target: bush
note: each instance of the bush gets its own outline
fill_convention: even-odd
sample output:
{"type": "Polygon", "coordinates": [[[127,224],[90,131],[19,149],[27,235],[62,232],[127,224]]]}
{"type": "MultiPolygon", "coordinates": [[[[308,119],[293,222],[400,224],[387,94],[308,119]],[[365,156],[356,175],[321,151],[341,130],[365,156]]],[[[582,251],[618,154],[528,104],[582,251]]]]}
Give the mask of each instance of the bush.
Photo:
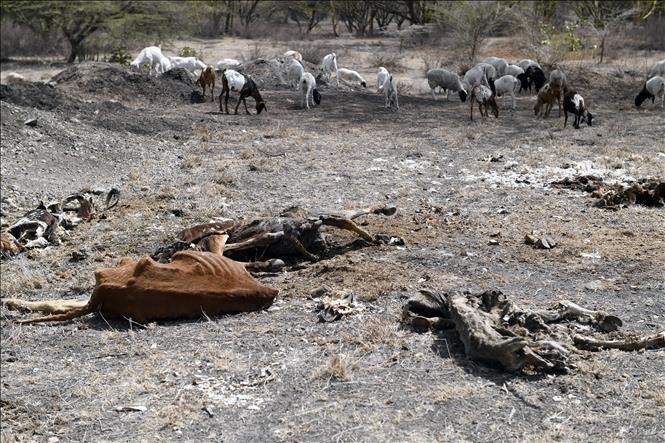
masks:
{"type": "Polygon", "coordinates": [[[132,55],[126,47],[117,47],[111,51],[108,62],[113,63],[124,65],[128,65],[132,59],[132,55]]]}
{"type": "Polygon", "coordinates": [[[330,47],[318,44],[310,44],[302,45],[299,51],[303,57],[303,61],[306,61],[316,65],[320,64],[324,56],[332,52],[333,52],[330,47]]]}
{"type": "Polygon", "coordinates": [[[198,57],[199,55],[197,50],[193,48],[186,46],[182,48],[181,48],[178,53],[180,57],[198,57]]]}
{"type": "Polygon", "coordinates": [[[371,66],[376,68],[381,67],[385,67],[388,71],[393,72],[400,72],[404,70],[404,66],[401,64],[399,56],[393,54],[393,55],[377,53],[373,57],[371,62],[371,66]]]}

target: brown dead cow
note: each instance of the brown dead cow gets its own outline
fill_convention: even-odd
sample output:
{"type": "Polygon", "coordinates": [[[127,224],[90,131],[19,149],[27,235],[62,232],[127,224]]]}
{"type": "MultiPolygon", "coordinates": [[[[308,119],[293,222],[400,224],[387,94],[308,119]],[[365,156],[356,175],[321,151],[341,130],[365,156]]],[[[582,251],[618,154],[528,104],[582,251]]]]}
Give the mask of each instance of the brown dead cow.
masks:
{"type": "Polygon", "coordinates": [[[211,96],[211,102],[215,100],[214,96],[214,92],[216,77],[215,68],[210,64],[206,69],[202,71],[196,83],[203,88],[203,101],[205,101],[205,95],[206,87],[210,84],[211,96]]]}
{"type": "Polygon", "coordinates": [[[93,313],[100,313],[106,318],[127,318],[139,323],[171,319],[194,319],[206,314],[210,316],[259,310],[271,305],[279,292],[258,282],[247,272],[242,264],[215,253],[191,251],[184,251],[174,254],[169,264],[158,263],[146,256],[138,260],[124,258],[116,268],[98,269],[95,273],[96,285],[92,295],[87,303],[67,300],[33,303],[12,299],[3,301],[8,307],[37,309],[56,314],[18,322],[25,324],[67,320],[93,313]]]}
{"type": "Polygon", "coordinates": [[[245,261],[248,269],[262,270],[279,268],[284,265],[284,260],[291,258],[303,258],[310,261],[317,261],[327,248],[325,238],[320,230],[321,226],[331,226],[356,233],[365,241],[375,244],[390,238],[383,236],[374,237],[352,220],[358,217],[370,214],[393,215],[397,209],[393,206],[380,206],[362,210],[346,211],[340,213],[320,212],[308,212],[296,207],[291,208],[274,218],[260,219],[245,223],[232,220],[227,220],[198,225],[181,231],[178,235],[178,241],[157,250],[151,258],[165,263],[175,251],[189,249],[193,244],[196,249],[219,253],[237,260],[245,261]]]}

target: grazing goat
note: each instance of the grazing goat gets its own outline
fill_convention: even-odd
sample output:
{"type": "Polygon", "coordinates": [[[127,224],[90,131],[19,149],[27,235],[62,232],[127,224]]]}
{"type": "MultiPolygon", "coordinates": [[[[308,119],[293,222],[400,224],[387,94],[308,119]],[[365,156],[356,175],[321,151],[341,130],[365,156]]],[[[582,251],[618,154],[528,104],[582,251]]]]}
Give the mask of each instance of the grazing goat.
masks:
{"type": "Polygon", "coordinates": [[[648,79],[658,76],[665,77],[665,59],[655,63],[655,64],[650,71],[649,76],[648,74],[648,79]]]}
{"type": "Polygon", "coordinates": [[[334,53],[325,55],[322,61],[322,65],[323,75],[326,81],[329,81],[334,72],[337,81],[337,85],[339,88],[339,79],[337,61],[336,54],[334,53]]]}
{"type": "Polygon", "coordinates": [[[529,66],[534,66],[542,70],[542,68],[539,64],[539,63],[533,60],[529,59],[522,59],[516,64],[525,71],[525,73],[529,66]]]}
{"type": "Polygon", "coordinates": [[[293,50],[289,50],[284,53],[284,57],[289,57],[295,60],[302,62],[303,59],[301,53],[297,51],[293,50]]]}
{"type": "Polygon", "coordinates": [[[647,81],[642,89],[635,99],[635,103],[636,107],[640,107],[643,102],[650,98],[654,104],[655,102],[655,97],[661,94],[661,109],[665,102],[665,77],[659,76],[655,76],[647,81]]]}
{"type": "MultiPolygon", "coordinates": [[[[219,96],[220,108],[220,112],[224,111],[222,104],[222,97],[224,97],[225,112],[229,115],[228,106],[228,100],[230,91],[241,93],[239,92],[244,88],[246,81],[246,77],[235,70],[229,69],[225,69],[222,73],[222,91],[219,96]]],[[[238,101],[238,105],[240,101],[239,97],[238,101]]]]}
{"type": "Polygon", "coordinates": [[[385,107],[395,112],[399,110],[397,89],[395,84],[393,80],[393,76],[389,75],[387,79],[386,78],[382,87],[385,98],[385,107]]]}
{"type": "Polygon", "coordinates": [[[575,117],[574,123],[573,124],[574,128],[579,129],[580,121],[586,121],[589,126],[592,126],[593,115],[588,111],[585,105],[584,98],[574,90],[567,90],[564,96],[563,104],[564,114],[564,129],[566,126],[569,112],[573,113],[575,117]]]}
{"type": "Polygon", "coordinates": [[[488,117],[487,107],[489,106],[497,119],[499,114],[499,113],[495,98],[490,88],[484,85],[477,84],[471,88],[470,99],[471,106],[470,107],[470,119],[473,120],[473,114],[474,102],[477,103],[482,117],[488,117]]]}
{"type": "Polygon", "coordinates": [[[296,59],[291,58],[287,58],[281,62],[285,68],[287,80],[287,84],[293,88],[298,89],[303,73],[305,72],[302,63],[296,59]]]}
{"type": "Polygon", "coordinates": [[[559,105],[559,118],[561,115],[561,103],[563,99],[563,94],[567,87],[567,81],[565,73],[558,69],[554,69],[550,74],[550,84],[558,88],[560,96],[556,98],[559,105]]]}
{"type": "Polygon", "coordinates": [[[217,62],[216,66],[216,70],[221,71],[225,70],[223,69],[228,69],[241,70],[243,66],[242,62],[238,60],[229,58],[225,58],[217,62]]]}
{"type": "MultiPolygon", "coordinates": [[[[251,96],[255,99],[257,115],[261,113],[265,109],[267,113],[267,108],[255,82],[249,77],[245,75],[245,82],[243,86],[240,91],[238,101],[235,110],[235,114],[238,114],[238,108],[241,100],[243,102],[246,112],[249,116],[250,112],[248,110],[246,103],[246,98],[251,96]]],[[[224,76],[222,80],[224,87],[225,78],[224,76]]],[[[221,93],[220,95],[220,102],[221,100],[221,93]]]]}
{"type": "Polygon", "coordinates": [[[195,57],[169,57],[169,60],[173,68],[182,68],[192,73],[198,70],[205,70],[207,66],[200,60],[195,57]]]}
{"type": "Polygon", "coordinates": [[[339,68],[337,73],[338,79],[342,80],[345,83],[350,84],[354,84],[359,83],[361,87],[367,88],[367,83],[363,77],[356,71],[344,68],[339,68]]]}
{"type": "Polygon", "coordinates": [[[42,310],[56,314],[18,322],[25,324],[68,320],[93,313],[100,313],[106,318],[125,318],[140,323],[145,323],[162,320],[195,319],[200,317],[261,310],[271,305],[277,295],[278,291],[260,283],[249,274],[242,263],[227,258],[218,253],[191,251],[181,251],[174,254],[170,263],[164,264],[158,263],[146,256],[136,260],[124,258],[116,268],[96,269],[95,274],[95,288],[88,302],[71,304],[72,300],[67,300],[69,308],[62,309],[62,301],[43,302],[42,310]]]}
{"type": "Polygon", "coordinates": [[[450,92],[457,92],[462,102],[465,102],[468,94],[461,81],[458,75],[445,69],[439,68],[434,69],[430,69],[427,73],[428,84],[431,89],[433,99],[436,100],[435,95],[435,88],[440,87],[446,94],[446,99],[449,100],[450,92]]]}
{"type": "Polygon", "coordinates": [[[515,93],[519,88],[520,82],[514,76],[510,75],[505,75],[494,81],[490,79],[489,83],[493,93],[496,97],[501,96],[507,94],[512,97],[512,104],[511,108],[515,110],[515,93]]]}
{"type": "Polygon", "coordinates": [[[140,71],[141,66],[145,65],[149,65],[149,75],[151,75],[153,68],[157,74],[165,72],[170,69],[171,65],[169,59],[163,56],[160,48],[155,46],[151,46],[142,49],[137,57],[130,63],[130,69],[140,71]]]}
{"type": "Polygon", "coordinates": [[[526,69],[524,73],[517,76],[518,80],[520,80],[521,84],[520,92],[528,89],[531,93],[532,85],[535,86],[537,93],[542,88],[546,81],[545,75],[542,69],[535,65],[531,65],[526,69]]]}
{"type": "Polygon", "coordinates": [[[489,63],[495,68],[497,77],[500,77],[506,74],[506,69],[508,68],[508,64],[506,60],[502,58],[494,57],[487,57],[481,60],[482,63],[489,63]]]}
{"type": "Polygon", "coordinates": [[[384,67],[379,67],[377,73],[377,93],[382,93],[383,91],[383,86],[386,80],[390,75],[388,70],[384,67]]]}
{"type": "Polygon", "coordinates": [[[497,71],[495,67],[491,64],[489,63],[481,62],[474,66],[479,68],[483,71],[486,81],[489,81],[489,79],[493,79],[493,80],[497,78],[497,71]]]}
{"type": "Polygon", "coordinates": [[[313,103],[320,104],[321,100],[321,96],[316,88],[316,81],[314,77],[311,73],[305,72],[302,76],[299,87],[301,91],[302,96],[301,103],[301,107],[305,107],[310,110],[309,101],[310,97],[314,98],[313,99],[313,103]]]}
{"type": "Polygon", "coordinates": [[[524,73],[526,71],[519,66],[511,64],[509,64],[505,71],[504,75],[511,75],[517,78],[517,76],[524,73]]]}
{"type": "Polygon", "coordinates": [[[560,96],[560,92],[558,86],[547,83],[542,87],[538,93],[536,105],[534,107],[534,112],[537,117],[539,116],[544,118],[548,117],[554,102],[558,100],[560,96]]]}
{"type": "Polygon", "coordinates": [[[481,84],[487,84],[488,80],[485,74],[485,70],[479,66],[475,66],[467,71],[464,75],[463,80],[471,87],[481,84]]]}
{"type": "Polygon", "coordinates": [[[211,101],[214,102],[214,92],[216,77],[215,68],[210,64],[206,69],[202,71],[197,81],[196,80],[197,85],[201,86],[203,90],[203,100],[205,100],[205,95],[206,87],[210,84],[211,97],[211,101]]]}

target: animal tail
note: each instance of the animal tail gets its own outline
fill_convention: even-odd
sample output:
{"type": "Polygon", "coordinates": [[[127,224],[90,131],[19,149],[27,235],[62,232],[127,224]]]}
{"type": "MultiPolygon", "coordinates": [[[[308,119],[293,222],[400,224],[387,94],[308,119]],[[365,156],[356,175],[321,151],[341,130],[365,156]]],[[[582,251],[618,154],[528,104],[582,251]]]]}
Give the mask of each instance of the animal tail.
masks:
{"type": "Polygon", "coordinates": [[[45,316],[32,319],[22,320],[18,320],[17,323],[22,324],[30,324],[46,322],[57,321],[64,321],[80,317],[89,314],[93,312],[93,310],[89,304],[79,308],[74,308],[65,313],[45,316]]]}
{"type": "Polygon", "coordinates": [[[316,88],[313,91],[313,97],[314,101],[318,106],[321,102],[321,95],[316,88]]]}

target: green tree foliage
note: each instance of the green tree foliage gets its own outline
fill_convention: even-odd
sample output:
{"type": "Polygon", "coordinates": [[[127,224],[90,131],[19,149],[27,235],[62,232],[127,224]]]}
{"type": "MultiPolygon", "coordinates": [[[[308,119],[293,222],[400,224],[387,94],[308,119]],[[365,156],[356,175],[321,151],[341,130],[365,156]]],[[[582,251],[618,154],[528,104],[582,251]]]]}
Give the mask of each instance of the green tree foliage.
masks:
{"type": "Polygon", "coordinates": [[[173,27],[173,20],[177,15],[178,3],[154,1],[68,0],[53,0],[46,2],[27,0],[3,0],[0,7],[0,13],[11,18],[14,22],[25,25],[38,32],[60,30],[70,44],[70,51],[67,61],[71,63],[82,54],[86,40],[97,33],[104,32],[118,36],[139,36],[166,35],[173,27]]]}

